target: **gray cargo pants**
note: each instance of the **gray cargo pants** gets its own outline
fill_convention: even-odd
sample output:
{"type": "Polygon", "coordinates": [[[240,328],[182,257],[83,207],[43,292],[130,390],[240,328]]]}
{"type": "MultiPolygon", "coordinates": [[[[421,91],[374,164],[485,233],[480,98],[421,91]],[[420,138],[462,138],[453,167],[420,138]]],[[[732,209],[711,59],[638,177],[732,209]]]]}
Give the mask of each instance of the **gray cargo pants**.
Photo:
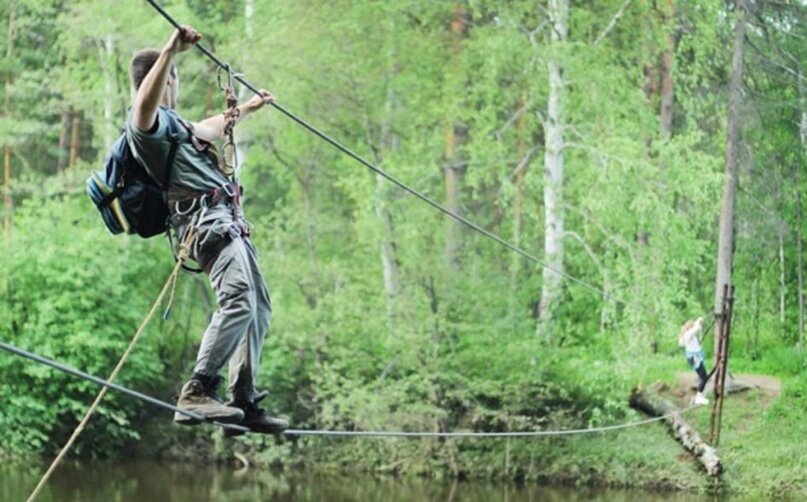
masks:
{"type": "MultiPolygon", "coordinates": [[[[233,220],[231,207],[225,203],[207,210],[197,225],[198,235],[190,256],[209,270],[209,279],[216,296],[217,307],[203,336],[195,367],[193,372],[213,377],[217,375],[229,360],[229,394],[231,399],[241,402],[253,400],[256,394],[255,383],[260,362],[261,351],[272,314],[269,292],[259,267],[256,250],[248,238],[232,235],[233,220]]],[[[179,236],[183,236],[185,228],[179,227],[179,236]]],[[[239,222],[246,224],[240,212],[239,222]]]]}

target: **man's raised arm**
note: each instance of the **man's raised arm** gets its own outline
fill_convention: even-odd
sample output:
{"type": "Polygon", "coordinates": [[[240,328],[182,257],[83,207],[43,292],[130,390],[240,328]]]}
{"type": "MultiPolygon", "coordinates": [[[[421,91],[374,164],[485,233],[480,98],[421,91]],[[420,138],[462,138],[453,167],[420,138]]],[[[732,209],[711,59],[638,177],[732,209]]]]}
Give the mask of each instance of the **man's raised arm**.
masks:
{"type": "Polygon", "coordinates": [[[171,75],[174,55],[188,49],[201,39],[201,35],[189,26],[183,26],[174,32],[166,45],[162,50],[159,57],[144,79],[137,91],[133,104],[132,117],[133,123],[140,131],[148,131],[154,126],[158,108],[164,98],[169,80],[173,78],[175,83],[176,76],[171,75]]]}

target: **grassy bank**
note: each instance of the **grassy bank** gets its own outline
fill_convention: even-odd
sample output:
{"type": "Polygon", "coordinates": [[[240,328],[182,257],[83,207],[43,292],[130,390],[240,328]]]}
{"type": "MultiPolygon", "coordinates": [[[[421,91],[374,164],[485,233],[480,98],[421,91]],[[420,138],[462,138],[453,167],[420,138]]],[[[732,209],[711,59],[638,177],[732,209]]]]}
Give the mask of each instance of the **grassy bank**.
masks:
{"type": "MultiPolygon", "coordinates": [[[[146,433],[148,446],[140,454],[168,456],[188,461],[233,461],[241,454],[257,465],[321,471],[360,472],[387,475],[444,478],[511,480],[528,483],[621,487],[699,492],[716,492],[754,496],[807,496],[807,460],[803,438],[807,436],[807,387],[794,364],[786,363],[780,366],[781,393],[754,389],[729,396],[725,401],[719,454],[726,470],[719,483],[708,477],[694,458],[671,436],[665,423],[657,423],[611,432],[566,436],[504,439],[414,439],[304,438],[291,441],[251,435],[233,442],[225,442],[217,431],[207,428],[185,429],[158,424],[146,433]]],[[[670,399],[689,391],[676,381],[676,374],[682,370],[682,361],[662,355],[633,365],[614,366],[568,355],[560,370],[580,387],[599,399],[586,405],[586,414],[580,415],[581,405],[573,409],[565,419],[561,409],[553,412],[553,423],[545,423],[544,429],[590,427],[630,422],[647,418],[626,407],[630,388],[635,385],[650,386],[659,381],[666,383],[670,399]],[[573,422],[585,415],[586,423],[573,422]]],[[[685,416],[704,438],[708,438],[711,406],[692,410],[685,416]]],[[[731,362],[734,374],[770,372],[770,367],[755,361],[738,359],[731,362]]],[[[515,419],[510,427],[520,427],[515,419]]]]}

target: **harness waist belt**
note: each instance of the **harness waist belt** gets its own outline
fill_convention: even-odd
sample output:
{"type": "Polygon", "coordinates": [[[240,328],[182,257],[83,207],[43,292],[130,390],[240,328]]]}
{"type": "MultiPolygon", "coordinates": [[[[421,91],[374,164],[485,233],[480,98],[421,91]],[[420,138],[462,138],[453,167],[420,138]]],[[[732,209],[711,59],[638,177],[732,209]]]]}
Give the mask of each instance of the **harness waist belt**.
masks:
{"type": "Polygon", "coordinates": [[[192,211],[202,207],[213,207],[221,203],[232,203],[237,206],[240,202],[240,197],[242,193],[242,187],[235,183],[227,183],[227,184],[204,193],[181,197],[175,197],[169,194],[168,201],[168,207],[171,215],[180,214],[187,214],[192,211]]]}

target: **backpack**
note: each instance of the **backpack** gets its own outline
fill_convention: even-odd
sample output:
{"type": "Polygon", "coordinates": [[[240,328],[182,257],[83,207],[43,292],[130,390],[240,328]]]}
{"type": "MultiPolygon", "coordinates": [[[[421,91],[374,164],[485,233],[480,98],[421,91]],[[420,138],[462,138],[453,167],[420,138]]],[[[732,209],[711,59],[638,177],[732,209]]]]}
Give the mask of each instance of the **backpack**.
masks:
{"type": "Polygon", "coordinates": [[[169,214],[166,193],[168,182],[176,151],[179,145],[179,133],[180,125],[177,118],[170,112],[164,115],[168,118],[168,127],[170,146],[163,180],[155,180],[135,158],[128,144],[125,131],[110,148],[105,157],[103,171],[93,171],[87,180],[87,193],[101,215],[107,229],[113,234],[138,234],[145,239],[167,231],[169,214]]]}

